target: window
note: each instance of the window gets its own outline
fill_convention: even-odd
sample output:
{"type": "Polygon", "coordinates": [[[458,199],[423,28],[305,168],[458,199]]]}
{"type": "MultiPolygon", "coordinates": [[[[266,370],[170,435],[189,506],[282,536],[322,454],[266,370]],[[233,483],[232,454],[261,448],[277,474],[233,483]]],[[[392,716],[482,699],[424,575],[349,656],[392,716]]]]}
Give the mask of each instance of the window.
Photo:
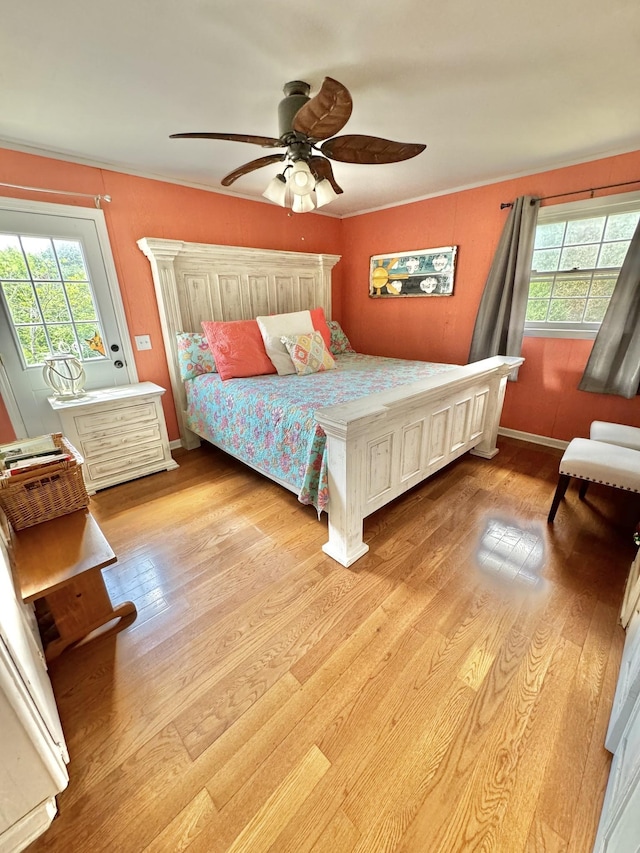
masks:
{"type": "Polygon", "coordinates": [[[594,337],[604,316],[622,264],[640,217],[640,192],[540,208],[538,216],[524,334],[536,336],[578,337],[594,337]]]}
{"type": "Polygon", "coordinates": [[[44,357],[54,352],[72,352],[85,361],[105,357],[101,324],[99,320],[81,244],[79,241],[11,234],[2,234],[0,238],[0,283],[24,364],[29,367],[43,364],[44,357]]]}

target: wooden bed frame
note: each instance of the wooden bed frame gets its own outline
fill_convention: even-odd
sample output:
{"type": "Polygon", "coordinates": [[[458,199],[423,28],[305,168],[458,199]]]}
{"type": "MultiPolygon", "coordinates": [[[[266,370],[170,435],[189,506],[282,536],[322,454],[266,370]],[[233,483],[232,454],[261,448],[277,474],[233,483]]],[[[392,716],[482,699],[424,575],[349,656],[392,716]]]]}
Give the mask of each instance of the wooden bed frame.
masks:
{"type": "MultiPolygon", "coordinates": [[[[329,540],[322,549],[345,567],[352,564],[369,550],[362,537],[363,519],[468,451],[490,460],[497,452],[496,439],[508,376],[524,359],[498,356],[477,362],[407,385],[318,411],[316,417],[327,436],[329,495],[329,540]]],[[[322,307],[328,319],[331,315],[331,271],[340,256],[199,244],[145,237],[137,242],[151,264],[182,445],[189,449],[198,446],[200,439],[185,426],[186,397],[178,368],[176,333],[201,330],[201,321],[250,319],[256,316],[322,307]]]]}

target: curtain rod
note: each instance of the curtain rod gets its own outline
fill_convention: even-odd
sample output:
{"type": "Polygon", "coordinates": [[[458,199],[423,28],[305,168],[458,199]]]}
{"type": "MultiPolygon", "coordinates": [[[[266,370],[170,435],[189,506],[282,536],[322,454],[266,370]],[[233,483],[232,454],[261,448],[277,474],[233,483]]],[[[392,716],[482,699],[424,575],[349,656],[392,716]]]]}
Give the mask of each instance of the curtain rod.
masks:
{"type": "MultiPolygon", "coordinates": [[[[600,190],[621,187],[640,183],[640,179],[629,181],[622,183],[618,183],[568,192],[542,197],[539,198],[540,201],[569,196],[570,195],[581,194],[587,192],[591,193],[591,197],[593,198],[593,193],[600,190]]],[[[500,208],[501,209],[509,208],[513,206],[513,202],[501,203],[500,208]]]]}
{"type": "Polygon", "coordinates": [[[52,194],[88,198],[92,198],[97,208],[101,207],[100,201],[104,201],[108,203],[112,200],[110,195],[93,194],[65,191],[60,191],[42,188],[32,187],[0,182],[0,186],[15,189],[40,193],[48,193],[52,194]]]}

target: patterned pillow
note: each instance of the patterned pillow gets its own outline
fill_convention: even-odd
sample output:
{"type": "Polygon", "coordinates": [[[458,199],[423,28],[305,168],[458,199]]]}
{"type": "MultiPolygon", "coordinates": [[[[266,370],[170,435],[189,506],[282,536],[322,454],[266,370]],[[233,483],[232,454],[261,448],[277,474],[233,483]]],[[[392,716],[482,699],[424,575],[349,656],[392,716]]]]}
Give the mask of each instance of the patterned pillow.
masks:
{"type": "Polygon", "coordinates": [[[343,330],[338,322],[333,320],[328,320],[327,323],[330,331],[331,337],[330,351],[334,355],[349,353],[354,353],[355,351],[343,330]]]}
{"type": "Polygon", "coordinates": [[[336,368],[335,361],[325,346],[322,334],[318,331],[304,334],[287,336],[282,336],[281,340],[288,352],[298,375],[305,375],[328,370],[336,368]]]}
{"type": "Polygon", "coordinates": [[[213,355],[209,347],[206,337],[200,333],[189,333],[181,332],[176,334],[179,368],[182,382],[202,374],[216,372],[216,367],[213,355]]]}

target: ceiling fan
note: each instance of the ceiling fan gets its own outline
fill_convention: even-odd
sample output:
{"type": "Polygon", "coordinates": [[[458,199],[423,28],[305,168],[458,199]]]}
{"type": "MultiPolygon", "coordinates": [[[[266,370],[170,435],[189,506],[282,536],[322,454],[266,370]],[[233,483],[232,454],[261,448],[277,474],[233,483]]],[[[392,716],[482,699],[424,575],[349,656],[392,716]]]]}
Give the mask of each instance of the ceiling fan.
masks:
{"type": "Polygon", "coordinates": [[[427,147],[423,144],[402,143],[367,135],[351,135],[335,136],[346,124],[352,112],[352,98],[346,87],[335,79],[326,77],[316,96],[309,98],[310,85],[302,81],[291,81],[284,86],[285,97],[278,105],[279,138],[253,135],[207,132],[173,133],[170,138],[197,138],[227,140],[255,144],[265,148],[286,148],[286,152],[272,154],[248,162],[226,175],[221,182],[223,186],[229,186],[240,177],[265,166],[284,161],[289,161],[284,171],[272,180],[263,195],[272,201],[286,207],[288,197],[295,212],[306,212],[329,202],[343,191],[334,178],[331,160],[349,163],[384,164],[399,162],[417,156],[427,147]]]}

